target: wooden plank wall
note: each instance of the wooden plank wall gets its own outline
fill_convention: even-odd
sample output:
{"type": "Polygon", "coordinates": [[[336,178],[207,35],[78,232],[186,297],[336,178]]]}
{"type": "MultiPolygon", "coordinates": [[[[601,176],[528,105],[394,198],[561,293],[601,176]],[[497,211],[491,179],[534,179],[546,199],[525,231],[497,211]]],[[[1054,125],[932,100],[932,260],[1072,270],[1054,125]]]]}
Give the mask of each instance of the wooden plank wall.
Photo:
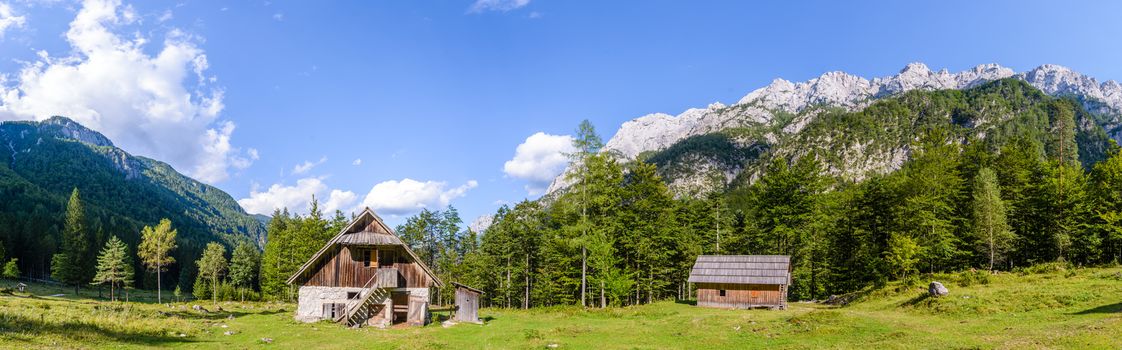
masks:
{"type": "Polygon", "coordinates": [[[729,284],[697,283],[697,302],[698,306],[742,308],[765,306],[781,306],[784,299],[779,285],[763,285],[729,284]],[[720,296],[720,289],[726,292],[724,297],[720,296]]]}
{"type": "MultiPolygon", "coordinates": [[[[377,274],[377,257],[372,255],[372,262],[370,267],[365,267],[363,261],[357,255],[358,248],[342,246],[327,252],[331,258],[326,260],[313,270],[312,277],[304,284],[310,286],[347,287],[361,288],[368,281],[377,274]]],[[[393,247],[397,252],[399,259],[392,265],[399,270],[398,288],[429,288],[433,282],[418,265],[411,262],[407,262],[406,255],[401,247],[393,247]]],[[[384,247],[380,249],[388,249],[384,247]]]]}
{"type": "Polygon", "coordinates": [[[478,316],[479,294],[475,292],[462,288],[457,288],[455,295],[455,305],[457,306],[456,317],[456,321],[467,322],[479,322],[478,316]]]}

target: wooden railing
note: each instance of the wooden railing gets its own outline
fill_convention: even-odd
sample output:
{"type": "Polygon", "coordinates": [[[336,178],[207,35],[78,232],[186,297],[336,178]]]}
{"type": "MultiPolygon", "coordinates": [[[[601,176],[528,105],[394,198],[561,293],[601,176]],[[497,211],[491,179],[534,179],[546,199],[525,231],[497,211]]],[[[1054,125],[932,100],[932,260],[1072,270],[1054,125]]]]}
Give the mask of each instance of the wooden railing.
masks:
{"type": "MultiPolygon", "coordinates": [[[[336,316],[335,322],[345,321],[349,321],[369,300],[368,299],[376,293],[374,292],[387,288],[398,288],[398,270],[395,268],[378,268],[375,274],[364,285],[358,294],[346,300],[344,313],[336,316]]],[[[377,293],[381,295],[386,293],[377,293]]]]}
{"type": "Polygon", "coordinates": [[[375,288],[378,288],[378,279],[376,275],[366,282],[358,294],[351,298],[347,299],[344,312],[336,317],[335,321],[337,322],[342,321],[352,316],[356,310],[358,310],[365,303],[367,298],[371,295],[375,288]]]}

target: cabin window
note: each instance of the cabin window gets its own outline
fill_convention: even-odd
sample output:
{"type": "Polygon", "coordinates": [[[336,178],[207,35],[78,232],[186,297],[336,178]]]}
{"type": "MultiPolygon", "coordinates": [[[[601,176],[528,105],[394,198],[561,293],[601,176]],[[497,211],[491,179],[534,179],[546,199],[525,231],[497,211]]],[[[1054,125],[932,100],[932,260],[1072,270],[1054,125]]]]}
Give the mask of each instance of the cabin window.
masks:
{"type": "Polygon", "coordinates": [[[345,305],[346,304],[340,303],[322,303],[323,311],[322,318],[334,319],[340,315],[342,315],[345,305]]]}
{"type": "Polygon", "coordinates": [[[365,267],[369,267],[371,266],[372,256],[373,251],[368,249],[364,249],[360,251],[360,258],[363,262],[363,266],[365,267]]]}
{"type": "Polygon", "coordinates": [[[392,250],[380,250],[378,253],[378,261],[379,267],[384,268],[392,267],[396,259],[396,252],[392,250]]]}
{"type": "Polygon", "coordinates": [[[355,299],[358,295],[358,293],[356,292],[348,292],[347,295],[347,299],[355,299]]]}
{"type": "Polygon", "coordinates": [[[719,296],[724,297],[726,296],[726,290],[722,289],[720,290],[719,291],[719,296]]]}

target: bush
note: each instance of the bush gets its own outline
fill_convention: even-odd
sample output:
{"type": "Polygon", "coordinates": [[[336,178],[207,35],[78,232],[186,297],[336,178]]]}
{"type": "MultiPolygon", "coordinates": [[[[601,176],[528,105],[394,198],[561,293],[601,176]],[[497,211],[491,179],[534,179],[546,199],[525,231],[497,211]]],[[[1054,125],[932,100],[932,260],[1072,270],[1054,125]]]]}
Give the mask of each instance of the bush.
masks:
{"type": "MultiPolygon", "coordinates": [[[[217,299],[220,301],[242,301],[244,296],[244,301],[261,301],[261,293],[248,288],[240,288],[228,283],[220,281],[217,292],[217,299]]],[[[193,294],[197,300],[208,300],[212,299],[211,293],[213,289],[207,281],[203,279],[197,279],[194,288],[193,294]]]]}
{"type": "Polygon", "coordinates": [[[976,270],[971,271],[964,271],[958,274],[956,281],[957,284],[962,287],[968,287],[974,284],[989,284],[990,280],[990,276],[989,272],[976,270]]]}
{"type": "Polygon", "coordinates": [[[1065,272],[1071,269],[1072,267],[1070,263],[1062,261],[1052,262],[1036,264],[1028,267],[1015,269],[1014,271],[1023,275],[1032,274],[1045,274],[1065,272]]]}
{"type": "Polygon", "coordinates": [[[906,287],[909,288],[921,286],[921,280],[919,276],[915,275],[912,275],[902,280],[902,284],[906,287]]]}

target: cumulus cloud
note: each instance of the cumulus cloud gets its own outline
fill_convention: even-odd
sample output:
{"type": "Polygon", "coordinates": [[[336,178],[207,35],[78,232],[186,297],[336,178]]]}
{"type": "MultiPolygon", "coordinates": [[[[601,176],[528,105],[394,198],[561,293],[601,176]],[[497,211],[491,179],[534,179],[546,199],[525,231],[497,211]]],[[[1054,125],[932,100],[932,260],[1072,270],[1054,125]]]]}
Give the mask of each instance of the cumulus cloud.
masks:
{"type": "Polygon", "coordinates": [[[526,180],[528,184],[524,187],[532,195],[542,194],[551,181],[563,171],[570,161],[565,154],[574,152],[572,144],[572,137],[568,135],[552,135],[539,132],[530,136],[521,144],[517,146],[514,157],[506,162],[503,169],[504,173],[510,177],[526,180]]]}
{"type": "Polygon", "coordinates": [[[346,210],[356,201],[357,196],[354,192],[335,189],[328,191],[328,185],[320,178],[304,178],[296,181],[295,185],[274,184],[264,191],[260,191],[255,185],[248,197],[237,201],[248,213],[271,215],[275,209],[283,209],[287,208],[290,212],[303,214],[309,212],[311,199],[315,196],[319,200],[321,212],[330,213],[337,209],[346,210]]]}
{"type": "Polygon", "coordinates": [[[453,200],[466,195],[467,191],[478,186],[478,182],[473,180],[454,188],[448,188],[447,182],[428,181],[422,182],[407,178],[399,181],[395,180],[385,181],[377,184],[370,190],[363,200],[359,207],[367,207],[384,214],[396,216],[411,214],[425,208],[441,208],[446,206],[453,200]]]}
{"type": "Polygon", "coordinates": [[[338,209],[343,210],[357,201],[357,196],[354,192],[335,189],[330,192],[327,201],[324,202],[323,207],[326,212],[330,213],[338,209]]]}
{"type": "Polygon", "coordinates": [[[526,6],[530,3],[530,0],[476,0],[468,9],[468,13],[481,13],[491,11],[505,12],[526,6]]]}
{"type": "Polygon", "coordinates": [[[361,160],[363,159],[359,158],[352,161],[352,165],[357,166],[361,165],[363,161],[361,160]]]}
{"type": "Polygon", "coordinates": [[[26,18],[23,16],[17,16],[14,12],[9,4],[5,2],[0,2],[0,40],[4,37],[5,32],[10,29],[23,27],[26,23],[26,18]]]}
{"type": "Polygon", "coordinates": [[[302,163],[295,166],[292,171],[292,174],[296,175],[305,173],[309,171],[313,168],[326,162],[328,157],[324,156],[315,162],[310,161],[306,161],[302,163]]]}
{"type": "Polygon", "coordinates": [[[233,122],[217,119],[224,108],[222,88],[213,86],[217,78],[207,75],[208,63],[206,53],[197,45],[198,39],[177,29],[168,30],[157,50],[148,50],[149,40],[137,27],[138,17],[130,6],[122,6],[119,0],[85,0],[64,36],[71,49],[67,56],[57,57],[40,50],[38,60],[25,63],[17,74],[0,74],[6,79],[0,79],[0,120],[41,120],[56,115],[66,116],[106,135],[121,147],[131,152],[163,160],[191,176],[205,182],[214,183],[225,180],[231,172],[250,166],[256,158],[255,152],[244,151],[230,143],[236,126],[233,122]]]}

